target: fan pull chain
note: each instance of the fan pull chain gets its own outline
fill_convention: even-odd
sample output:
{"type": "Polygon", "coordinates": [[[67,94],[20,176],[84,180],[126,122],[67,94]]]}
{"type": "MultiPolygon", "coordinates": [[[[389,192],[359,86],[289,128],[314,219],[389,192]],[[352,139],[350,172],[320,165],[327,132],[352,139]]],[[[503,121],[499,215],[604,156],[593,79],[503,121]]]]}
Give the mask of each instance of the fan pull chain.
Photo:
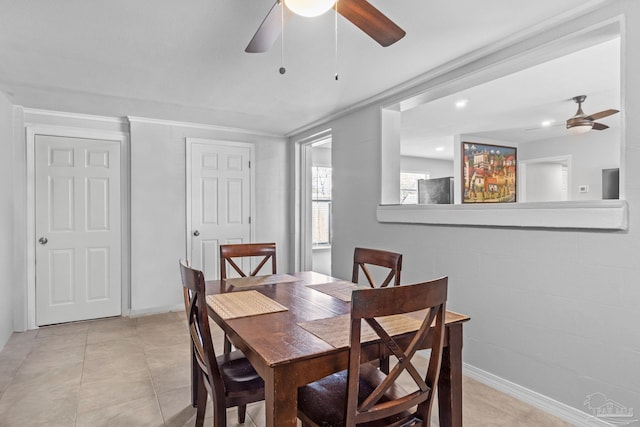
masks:
{"type": "Polygon", "coordinates": [[[335,36],[335,80],[337,81],[339,80],[338,67],[338,6],[339,0],[337,0],[335,3],[334,7],[335,11],[334,20],[335,36]]]}
{"type": "Polygon", "coordinates": [[[279,68],[279,72],[282,76],[286,73],[286,69],[284,66],[284,10],[285,6],[283,0],[280,0],[281,6],[281,67],[279,68]]]}

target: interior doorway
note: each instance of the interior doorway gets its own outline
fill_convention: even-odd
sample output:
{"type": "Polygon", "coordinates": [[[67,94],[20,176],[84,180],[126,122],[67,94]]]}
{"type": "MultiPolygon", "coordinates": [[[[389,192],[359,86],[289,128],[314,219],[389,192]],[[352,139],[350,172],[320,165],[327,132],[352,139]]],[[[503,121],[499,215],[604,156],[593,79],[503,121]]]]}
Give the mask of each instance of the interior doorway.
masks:
{"type": "Polygon", "coordinates": [[[533,159],[519,162],[520,172],[520,182],[519,201],[524,202],[535,202],[566,201],[570,200],[569,192],[570,184],[569,182],[570,178],[571,157],[563,157],[553,158],[533,159]]]}
{"type": "Polygon", "coordinates": [[[311,144],[311,164],[311,232],[312,270],[321,273],[331,275],[332,214],[332,178],[331,155],[331,138],[326,138],[311,144]]]}
{"type": "Polygon", "coordinates": [[[294,200],[295,231],[294,246],[294,268],[298,271],[313,271],[330,274],[331,270],[332,212],[331,192],[332,188],[331,149],[331,131],[328,129],[297,142],[295,146],[295,181],[296,185],[294,200]]]}

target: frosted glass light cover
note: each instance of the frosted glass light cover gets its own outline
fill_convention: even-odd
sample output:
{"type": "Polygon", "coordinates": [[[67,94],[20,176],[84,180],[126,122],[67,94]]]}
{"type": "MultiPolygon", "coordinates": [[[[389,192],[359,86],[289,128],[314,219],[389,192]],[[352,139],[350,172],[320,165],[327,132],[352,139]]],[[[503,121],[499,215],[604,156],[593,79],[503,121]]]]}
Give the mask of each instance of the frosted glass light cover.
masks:
{"type": "Polygon", "coordinates": [[[285,5],[293,12],[298,15],[306,17],[313,17],[321,15],[329,10],[334,4],[336,0],[284,0],[285,5]]]}
{"type": "Polygon", "coordinates": [[[592,124],[586,124],[582,125],[577,125],[572,127],[568,129],[570,133],[575,134],[580,134],[588,132],[592,129],[592,124]]]}

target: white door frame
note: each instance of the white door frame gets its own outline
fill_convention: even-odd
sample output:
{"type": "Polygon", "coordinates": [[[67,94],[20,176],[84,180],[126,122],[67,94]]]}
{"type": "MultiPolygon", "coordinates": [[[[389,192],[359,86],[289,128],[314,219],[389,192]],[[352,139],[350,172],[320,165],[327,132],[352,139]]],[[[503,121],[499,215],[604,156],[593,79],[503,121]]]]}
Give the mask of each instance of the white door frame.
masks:
{"type": "Polygon", "coordinates": [[[121,167],[121,293],[121,311],[123,316],[128,315],[130,310],[130,221],[129,160],[129,134],[122,132],[51,125],[25,124],[26,150],[26,176],[27,180],[26,189],[27,224],[26,230],[27,244],[27,329],[37,329],[36,320],[36,288],[35,279],[36,275],[35,262],[36,241],[35,227],[35,140],[37,135],[107,140],[116,142],[120,144],[121,167]]]}
{"type": "Polygon", "coordinates": [[[526,202],[526,177],[527,165],[539,163],[561,163],[566,164],[568,169],[567,184],[567,192],[568,202],[571,198],[571,187],[572,159],[572,154],[563,155],[540,158],[536,158],[524,160],[518,160],[518,174],[517,178],[518,186],[517,192],[518,196],[518,202],[526,202]]]}
{"type": "Polygon", "coordinates": [[[186,259],[191,259],[192,245],[192,216],[190,198],[192,183],[192,171],[191,166],[192,144],[205,144],[226,146],[248,148],[250,152],[250,215],[251,219],[250,226],[250,235],[252,240],[255,235],[256,212],[255,201],[255,144],[251,143],[212,139],[192,138],[187,137],[185,140],[185,151],[186,181],[185,195],[186,211],[186,227],[185,231],[186,259]]]}
{"type": "Polygon", "coordinates": [[[312,157],[311,152],[313,144],[327,138],[331,138],[331,129],[328,129],[295,142],[294,147],[295,152],[294,179],[294,235],[293,239],[294,267],[295,271],[307,271],[312,269],[313,264],[312,259],[311,194],[312,189],[311,178],[312,157]]]}

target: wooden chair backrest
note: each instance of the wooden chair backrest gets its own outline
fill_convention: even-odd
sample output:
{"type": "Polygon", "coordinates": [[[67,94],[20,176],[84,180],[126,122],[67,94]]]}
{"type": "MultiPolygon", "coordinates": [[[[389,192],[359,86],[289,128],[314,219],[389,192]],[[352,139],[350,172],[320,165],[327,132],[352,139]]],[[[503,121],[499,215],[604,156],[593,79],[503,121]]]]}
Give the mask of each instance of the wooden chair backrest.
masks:
{"type": "Polygon", "coordinates": [[[223,279],[227,278],[227,262],[242,278],[248,275],[234,262],[233,258],[252,257],[262,257],[260,262],[253,271],[249,272],[249,276],[255,276],[270,259],[272,265],[271,274],[276,274],[276,243],[248,243],[246,244],[230,244],[220,245],[220,278],[223,279]]]}
{"type": "Polygon", "coordinates": [[[206,298],[204,272],[189,267],[186,261],[180,261],[180,269],[183,286],[183,294],[191,341],[193,347],[195,360],[208,379],[208,388],[217,405],[222,404],[224,408],[225,396],[224,382],[223,382],[211,336],[206,298]]]}
{"type": "Polygon", "coordinates": [[[444,277],[431,281],[417,284],[382,288],[354,290],[352,296],[351,326],[347,400],[346,425],[351,426],[361,423],[385,418],[402,412],[416,406],[415,416],[421,420],[425,426],[429,426],[433,397],[439,377],[443,347],[448,278],[444,277]],[[380,338],[388,350],[399,360],[374,390],[362,399],[364,392],[359,387],[361,360],[361,330],[363,321],[370,325],[380,338]],[[420,327],[409,340],[405,335],[402,340],[391,338],[376,319],[383,316],[415,312],[422,310],[426,310],[420,327]],[[396,382],[400,374],[406,370],[416,384],[416,389],[394,400],[380,399],[396,382]],[[425,340],[432,343],[426,375],[422,377],[415,368],[413,358],[425,340]]]}
{"type": "Polygon", "coordinates": [[[368,264],[390,269],[386,277],[379,287],[387,287],[394,278],[393,286],[399,286],[402,266],[402,254],[382,250],[362,248],[356,247],[354,251],[352,282],[358,283],[359,275],[359,271],[362,270],[372,288],[378,287],[367,266],[368,264]]]}

